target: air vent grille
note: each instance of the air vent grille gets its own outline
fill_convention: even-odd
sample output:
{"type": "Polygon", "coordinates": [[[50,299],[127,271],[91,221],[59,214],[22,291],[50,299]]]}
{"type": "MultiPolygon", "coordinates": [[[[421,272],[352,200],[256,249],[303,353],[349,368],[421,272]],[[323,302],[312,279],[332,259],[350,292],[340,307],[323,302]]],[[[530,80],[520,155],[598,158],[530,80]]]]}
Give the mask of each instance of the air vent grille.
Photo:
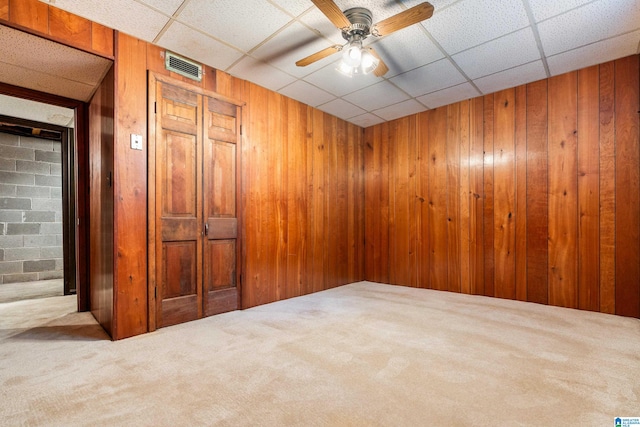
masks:
{"type": "Polygon", "coordinates": [[[175,54],[170,52],[166,52],[165,65],[166,69],[174,72],[194,80],[200,82],[202,78],[202,66],[179,56],[175,54]]]}

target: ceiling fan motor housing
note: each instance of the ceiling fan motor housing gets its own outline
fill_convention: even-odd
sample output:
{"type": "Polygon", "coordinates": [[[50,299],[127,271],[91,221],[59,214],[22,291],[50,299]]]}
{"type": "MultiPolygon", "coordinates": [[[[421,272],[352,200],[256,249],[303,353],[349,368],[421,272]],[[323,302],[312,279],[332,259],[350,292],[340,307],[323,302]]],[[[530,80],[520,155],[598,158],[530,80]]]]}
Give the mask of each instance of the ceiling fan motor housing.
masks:
{"type": "Polygon", "coordinates": [[[356,37],[363,39],[370,35],[370,30],[372,23],[372,13],[368,9],[360,7],[356,7],[346,10],[343,12],[351,24],[351,25],[346,31],[342,31],[342,35],[344,39],[350,41],[356,37]]]}

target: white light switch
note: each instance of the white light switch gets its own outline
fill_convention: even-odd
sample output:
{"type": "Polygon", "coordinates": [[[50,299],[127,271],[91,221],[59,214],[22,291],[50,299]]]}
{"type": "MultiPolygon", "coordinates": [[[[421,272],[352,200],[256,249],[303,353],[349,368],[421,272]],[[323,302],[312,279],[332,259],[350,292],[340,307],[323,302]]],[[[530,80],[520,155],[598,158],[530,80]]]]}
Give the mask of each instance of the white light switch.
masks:
{"type": "Polygon", "coordinates": [[[143,149],[142,144],[142,135],[132,134],[131,135],[131,148],[137,150],[141,150],[143,149]]]}

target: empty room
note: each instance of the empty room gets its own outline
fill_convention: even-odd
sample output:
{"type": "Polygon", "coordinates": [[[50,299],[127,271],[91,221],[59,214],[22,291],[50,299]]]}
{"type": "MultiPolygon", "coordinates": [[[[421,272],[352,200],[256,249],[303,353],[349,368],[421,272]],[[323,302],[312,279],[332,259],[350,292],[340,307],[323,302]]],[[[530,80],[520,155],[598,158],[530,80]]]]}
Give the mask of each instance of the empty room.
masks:
{"type": "Polygon", "coordinates": [[[640,2],[636,0],[242,0],[0,0],[0,425],[148,425],[475,426],[520,425],[640,426],[640,2]]]}

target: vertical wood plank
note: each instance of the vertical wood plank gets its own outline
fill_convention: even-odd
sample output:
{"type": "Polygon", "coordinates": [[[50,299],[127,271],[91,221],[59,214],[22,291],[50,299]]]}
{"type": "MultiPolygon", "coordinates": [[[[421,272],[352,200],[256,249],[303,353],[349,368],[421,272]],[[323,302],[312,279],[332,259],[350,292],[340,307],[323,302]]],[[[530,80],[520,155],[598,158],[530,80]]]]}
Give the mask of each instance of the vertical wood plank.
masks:
{"type": "Polygon", "coordinates": [[[577,73],[573,72],[549,78],[549,99],[548,111],[549,115],[549,243],[549,303],[553,305],[573,308],[577,307],[577,147],[576,143],[577,125],[577,73]]]}
{"type": "Polygon", "coordinates": [[[494,197],[494,242],[495,276],[495,297],[515,299],[515,186],[515,89],[509,89],[498,92],[494,96],[494,197]]]}
{"type": "Polygon", "coordinates": [[[433,115],[428,112],[424,112],[417,115],[417,126],[416,133],[418,157],[417,168],[418,177],[417,184],[417,200],[418,228],[419,234],[417,243],[418,245],[418,286],[424,288],[430,288],[430,243],[429,239],[430,233],[429,227],[430,223],[429,218],[430,209],[429,188],[429,171],[430,163],[429,140],[430,119],[433,115]]]}
{"type": "Polygon", "coordinates": [[[447,163],[446,159],[447,121],[447,107],[442,107],[430,111],[430,126],[428,131],[429,161],[429,175],[428,179],[429,185],[428,198],[429,202],[428,227],[428,248],[430,256],[429,263],[430,267],[429,274],[429,280],[430,288],[441,290],[448,290],[448,245],[447,236],[448,232],[447,209],[447,163]]]}
{"type": "Polygon", "coordinates": [[[9,19],[9,0],[0,0],[0,19],[3,20],[8,21],[9,19]]]}
{"type": "Polygon", "coordinates": [[[615,126],[616,148],[616,209],[615,213],[616,229],[616,277],[615,296],[616,314],[635,317],[640,317],[640,170],[639,105],[640,94],[638,85],[640,76],[639,55],[634,55],[615,61],[615,107],[616,119],[615,126]]]}
{"type": "Polygon", "coordinates": [[[94,22],[91,22],[91,47],[93,50],[106,56],[114,56],[114,31],[109,28],[94,22]]]}
{"type": "Polygon", "coordinates": [[[616,228],[615,219],[616,202],[615,169],[616,150],[615,143],[615,69],[614,62],[609,62],[599,66],[599,173],[599,194],[599,212],[600,238],[599,242],[600,272],[599,276],[600,282],[600,312],[615,314],[615,272],[616,268],[615,249],[616,228]]]}
{"type": "Polygon", "coordinates": [[[390,203],[389,232],[390,258],[389,279],[391,284],[410,285],[410,229],[409,224],[411,220],[409,205],[410,194],[409,181],[409,118],[394,120],[390,125],[389,156],[391,164],[390,171],[390,203]]]}
{"type": "Polygon", "coordinates": [[[417,143],[416,139],[417,127],[417,115],[409,116],[408,133],[408,155],[409,159],[408,176],[408,197],[409,219],[408,229],[409,243],[408,251],[409,263],[409,285],[413,287],[418,287],[418,235],[419,225],[417,201],[416,195],[417,193],[417,165],[418,161],[417,156],[417,143]]]}
{"type": "Polygon", "coordinates": [[[447,203],[447,259],[448,273],[447,290],[455,292],[461,292],[460,251],[460,198],[459,200],[460,183],[460,102],[447,106],[447,125],[446,154],[446,181],[447,203]]]}
{"type": "Polygon", "coordinates": [[[325,155],[324,124],[325,114],[319,111],[314,110],[312,114],[312,133],[311,170],[312,188],[311,192],[312,202],[310,207],[311,211],[310,227],[311,225],[310,236],[312,243],[310,256],[311,262],[311,270],[310,291],[314,292],[324,289],[323,275],[324,271],[324,259],[325,203],[325,185],[326,181],[325,176],[324,162],[325,155]]]}
{"type": "Polygon", "coordinates": [[[526,85],[522,85],[516,88],[515,98],[515,166],[516,182],[515,195],[516,199],[515,212],[515,277],[516,299],[522,301],[527,301],[527,196],[527,89],[526,85]]]}
{"type": "Polygon", "coordinates": [[[484,203],[484,222],[483,226],[484,256],[484,295],[489,296],[495,296],[495,260],[494,245],[495,241],[494,236],[494,130],[494,94],[483,96],[484,102],[484,193],[485,198],[484,203]]]}
{"type": "Polygon", "coordinates": [[[49,10],[49,34],[60,39],[73,41],[74,45],[81,48],[88,49],[92,49],[92,41],[91,22],[78,16],[52,6],[49,10]]]}
{"type": "Polygon", "coordinates": [[[9,21],[13,23],[48,35],[49,25],[48,19],[49,11],[49,7],[48,5],[37,0],[9,0],[9,21]]]}
{"type": "Polygon", "coordinates": [[[578,308],[586,310],[599,311],[600,306],[599,295],[599,147],[599,79],[598,66],[578,71],[578,212],[579,216],[578,247],[578,308]]]}
{"type": "Polygon", "coordinates": [[[303,284],[306,280],[306,244],[307,196],[306,144],[300,142],[306,140],[307,115],[305,105],[293,100],[287,100],[287,152],[288,156],[287,171],[288,186],[287,191],[287,207],[288,211],[287,236],[287,297],[300,296],[303,284]]]}
{"type": "Polygon", "coordinates": [[[467,294],[471,293],[470,260],[470,228],[471,224],[470,211],[471,198],[470,177],[470,101],[464,101],[460,103],[460,158],[459,167],[460,173],[459,194],[460,217],[459,224],[460,246],[459,254],[460,258],[460,276],[461,292],[467,294]]]}
{"type": "Polygon", "coordinates": [[[147,135],[147,98],[139,94],[145,94],[147,90],[146,59],[146,43],[119,32],[116,50],[117,59],[115,72],[116,90],[116,136],[114,150],[114,187],[115,207],[114,230],[115,237],[114,250],[115,261],[114,306],[115,311],[114,328],[114,338],[119,339],[147,332],[148,313],[147,296],[147,228],[141,225],[147,223],[147,176],[139,171],[147,171],[147,150],[133,151],[129,147],[130,134],[147,135]]]}
{"type": "Polygon", "coordinates": [[[478,295],[484,294],[484,214],[484,148],[484,100],[481,96],[470,101],[470,188],[473,193],[470,208],[470,267],[471,293],[478,295]]]}
{"type": "Polygon", "coordinates": [[[287,286],[287,257],[288,237],[286,225],[288,221],[287,196],[286,198],[288,184],[286,170],[288,162],[288,153],[286,149],[287,141],[286,142],[288,115],[285,99],[282,95],[269,91],[268,125],[269,129],[269,148],[268,164],[264,165],[265,172],[270,169],[269,180],[269,204],[272,208],[273,215],[270,220],[270,227],[273,231],[273,239],[267,249],[274,257],[272,261],[275,268],[274,275],[275,292],[270,295],[269,302],[289,298],[287,286]]]}
{"type": "Polygon", "coordinates": [[[527,301],[544,304],[548,304],[548,158],[548,93],[547,80],[542,80],[527,85],[527,218],[526,250],[527,274],[527,301]]]}

